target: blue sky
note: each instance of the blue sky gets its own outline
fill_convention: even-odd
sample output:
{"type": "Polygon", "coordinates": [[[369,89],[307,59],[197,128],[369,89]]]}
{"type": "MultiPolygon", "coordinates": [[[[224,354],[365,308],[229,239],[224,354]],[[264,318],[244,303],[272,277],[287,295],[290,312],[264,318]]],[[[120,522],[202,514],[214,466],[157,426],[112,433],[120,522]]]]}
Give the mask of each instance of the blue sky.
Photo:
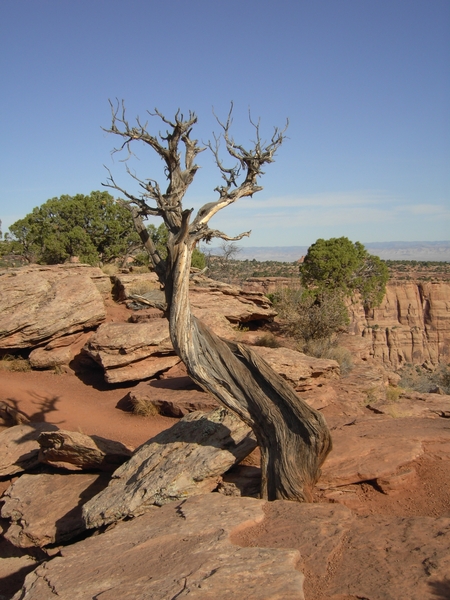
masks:
{"type": "MultiPolygon", "coordinates": [[[[124,173],[123,163],[109,155],[117,140],[100,129],[109,125],[109,98],[124,98],[130,120],[154,107],[171,117],[179,106],[186,113],[192,108],[200,119],[194,136],[206,142],[217,127],[211,109],[223,118],[234,101],[234,138],[245,145],[252,136],[247,109],[256,118],[260,117],[263,136],[270,137],[274,125],[282,126],[289,117],[288,138],[261,180],[264,190],[215,216],[211,225],[232,235],[252,228],[252,237],[242,245],[261,246],[308,245],[318,238],[347,236],[355,242],[450,240],[450,2],[446,0],[260,0],[156,0],[2,0],[0,7],[1,82],[0,209],[3,230],[49,198],[101,189],[107,164],[122,185],[136,189],[124,173]]],[[[215,198],[214,189],[221,181],[209,154],[199,155],[200,169],[184,204],[195,208],[215,198]]],[[[131,165],[141,177],[162,178],[161,165],[142,147],[131,165]]],[[[161,125],[150,118],[149,128],[156,133],[161,125]]]]}

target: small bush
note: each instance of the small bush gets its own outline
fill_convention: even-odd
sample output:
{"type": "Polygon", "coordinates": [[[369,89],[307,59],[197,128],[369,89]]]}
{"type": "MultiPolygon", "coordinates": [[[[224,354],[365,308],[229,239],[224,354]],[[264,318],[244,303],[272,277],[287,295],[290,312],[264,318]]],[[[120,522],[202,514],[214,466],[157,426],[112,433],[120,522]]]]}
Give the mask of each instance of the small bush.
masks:
{"type": "Polygon", "coordinates": [[[391,403],[396,402],[398,401],[402,392],[401,388],[390,386],[389,385],[386,389],[386,400],[391,403]]]}
{"type": "Polygon", "coordinates": [[[272,334],[268,333],[259,338],[256,342],[255,345],[264,347],[275,348],[279,348],[280,344],[276,338],[272,334]]]}
{"type": "Polygon", "coordinates": [[[422,393],[430,393],[438,387],[446,394],[450,394],[450,365],[440,365],[433,372],[421,366],[406,365],[400,372],[401,378],[398,385],[404,389],[408,389],[422,393]]]}
{"type": "Polygon", "coordinates": [[[0,369],[16,372],[26,372],[31,371],[31,366],[28,359],[18,356],[8,355],[4,355],[0,361],[0,369]]]}
{"type": "Polygon", "coordinates": [[[140,282],[136,284],[130,288],[130,293],[133,294],[143,296],[147,293],[156,290],[155,285],[153,282],[149,281],[140,281],[140,282]]]}
{"type": "Polygon", "coordinates": [[[340,371],[341,375],[346,375],[352,370],[353,366],[351,352],[347,349],[338,345],[338,341],[329,339],[323,338],[322,339],[312,340],[299,345],[299,349],[307,355],[316,357],[317,358],[323,358],[337,361],[340,367],[340,371]]]}
{"type": "Polygon", "coordinates": [[[155,416],[159,414],[157,407],[153,403],[148,400],[144,398],[132,398],[131,403],[133,408],[132,410],[133,414],[146,417],[155,416]]]}
{"type": "Polygon", "coordinates": [[[279,312],[280,317],[284,320],[286,333],[297,339],[306,342],[313,340],[329,339],[339,330],[347,325],[349,321],[347,308],[340,293],[328,291],[316,295],[300,290],[286,289],[278,293],[274,298],[275,307],[279,312]]]}

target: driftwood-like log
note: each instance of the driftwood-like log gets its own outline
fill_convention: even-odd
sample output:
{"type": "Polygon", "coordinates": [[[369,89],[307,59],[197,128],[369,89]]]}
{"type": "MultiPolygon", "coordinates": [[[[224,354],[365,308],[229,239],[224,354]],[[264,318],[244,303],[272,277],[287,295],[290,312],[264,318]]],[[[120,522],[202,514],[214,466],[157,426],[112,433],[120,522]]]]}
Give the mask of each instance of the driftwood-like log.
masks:
{"type": "Polygon", "coordinates": [[[76,432],[57,430],[59,431],[41,433],[38,438],[40,448],[39,461],[47,463],[69,463],[82,469],[89,470],[113,471],[131,457],[132,451],[121,443],[96,436],[90,436],[76,432]]]}
{"type": "Polygon", "coordinates": [[[201,240],[210,241],[213,237],[231,241],[248,236],[250,231],[233,238],[208,226],[209,221],[216,213],[244,197],[250,197],[263,188],[258,185],[263,166],[272,162],[275,153],[284,140],[284,132],[276,129],[269,142],[262,142],[258,123],[254,123],[255,141],[249,150],[235,143],[231,135],[232,107],[225,123],[218,121],[227,153],[235,162],[235,166],[225,167],[219,154],[219,138],[206,145],[212,152],[224,183],[216,188],[218,199],[204,205],[191,220],[192,210],[183,210],[182,200],[198,169],[194,159],[203,149],[189,136],[197,118],[192,112],[186,120],[178,110],[172,122],[156,111],[156,116],[169,128],[166,135],[152,136],[137,118],[137,126],[131,127],[125,117],[124,104],[112,109],[112,125],[108,131],[121,137],[123,142],[119,149],[130,148],[131,142],[138,140],[151,147],[165,163],[168,185],[164,193],[154,179],[141,180],[129,171],[143,191],[138,197],[130,194],[117,185],[111,174],[106,185],[123,193],[132,215],[136,230],[151,259],[159,279],[165,290],[171,339],[175,351],[184,362],[190,376],[204,389],[208,391],[252,428],[261,449],[262,463],[262,498],[271,500],[282,498],[303,501],[311,500],[313,486],[320,475],[320,467],[331,448],[331,437],[324,419],[319,413],[305,404],[286,383],[265,361],[243,345],[229,343],[217,337],[191,315],[189,301],[189,280],[192,251],[201,240]],[[154,245],[142,220],[148,215],[162,217],[168,229],[167,259],[163,260],[154,245]]]}
{"type": "MultiPolygon", "coordinates": [[[[173,270],[174,281],[170,317],[170,330],[172,342],[177,353],[183,361],[191,378],[235,413],[253,429],[260,449],[262,474],[261,497],[268,500],[285,499],[304,501],[312,501],[312,489],[320,475],[320,468],[331,448],[331,439],[327,425],[321,414],[301,400],[288,383],[248,346],[223,340],[217,336],[190,313],[188,293],[188,280],[182,271],[183,265],[189,264],[188,259],[178,259],[177,264],[182,268],[173,270]]],[[[180,250],[189,255],[188,245],[184,244],[180,250]]]]}

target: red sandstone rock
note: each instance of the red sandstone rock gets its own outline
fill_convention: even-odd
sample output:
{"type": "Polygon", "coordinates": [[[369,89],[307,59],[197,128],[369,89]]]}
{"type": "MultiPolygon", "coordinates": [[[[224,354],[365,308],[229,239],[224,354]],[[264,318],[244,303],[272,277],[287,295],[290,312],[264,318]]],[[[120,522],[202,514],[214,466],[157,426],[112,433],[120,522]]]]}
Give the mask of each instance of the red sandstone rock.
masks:
{"type": "Polygon", "coordinates": [[[254,600],[304,600],[302,588],[303,576],[295,567],[300,557],[298,552],[286,549],[243,548],[231,543],[230,535],[237,530],[262,521],[264,503],[253,498],[226,498],[220,494],[211,494],[189,499],[181,503],[173,503],[160,508],[153,507],[150,512],[129,522],[120,523],[114,528],[102,534],[61,549],[61,556],[43,564],[27,577],[23,589],[15,595],[15,600],[48,600],[49,589],[62,600],[86,600],[101,597],[105,600],[189,599],[198,600],[234,600],[239,597],[254,600]]]}
{"type": "Polygon", "coordinates": [[[92,280],[93,270],[97,275],[102,272],[94,267],[80,266],[59,266],[26,267],[22,269],[0,271],[0,284],[2,291],[0,302],[0,348],[30,348],[62,336],[96,326],[105,319],[105,308],[101,294],[92,280]]]}
{"type": "Polygon", "coordinates": [[[129,461],[116,470],[108,487],[84,506],[83,513],[87,527],[93,528],[119,520],[125,517],[140,515],[153,505],[161,505],[190,496],[212,491],[220,481],[220,476],[232,466],[247,456],[257,445],[250,428],[236,416],[222,407],[210,413],[190,413],[171,428],[159,434],[138,448],[129,461]]]}
{"type": "Polygon", "coordinates": [[[27,470],[36,467],[39,463],[39,445],[37,439],[40,434],[45,431],[54,431],[58,429],[56,426],[46,423],[30,423],[11,427],[0,432],[0,476],[7,476],[27,470]]]}
{"type": "Polygon", "coordinates": [[[0,513],[3,518],[10,518],[12,522],[8,529],[4,534],[5,538],[18,547],[24,548],[36,546],[43,547],[49,544],[66,542],[85,529],[81,514],[82,505],[89,499],[106,486],[108,480],[96,474],[86,474],[74,473],[62,475],[54,472],[34,475],[26,474],[19,478],[2,496],[3,506],[0,513]]]}

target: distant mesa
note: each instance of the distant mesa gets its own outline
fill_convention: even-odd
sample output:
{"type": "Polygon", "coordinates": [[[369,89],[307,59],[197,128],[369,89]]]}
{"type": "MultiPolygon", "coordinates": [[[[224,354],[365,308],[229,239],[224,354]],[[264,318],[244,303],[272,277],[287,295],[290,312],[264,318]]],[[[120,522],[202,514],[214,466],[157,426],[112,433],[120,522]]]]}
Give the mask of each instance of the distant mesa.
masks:
{"type": "MultiPolygon", "coordinates": [[[[376,255],[385,260],[405,260],[428,261],[439,261],[450,262],[450,241],[424,242],[398,242],[381,242],[363,243],[369,253],[376,255]]],[[[237,258],[239,260],[255,260],[259,261],[302,262],[298,259],[307,254],[308,246],[275,246],[271,247],[243,247],[237,258]]],[[[211,248],[211,254],[221,254],[220,248],[211,248]]]]}

